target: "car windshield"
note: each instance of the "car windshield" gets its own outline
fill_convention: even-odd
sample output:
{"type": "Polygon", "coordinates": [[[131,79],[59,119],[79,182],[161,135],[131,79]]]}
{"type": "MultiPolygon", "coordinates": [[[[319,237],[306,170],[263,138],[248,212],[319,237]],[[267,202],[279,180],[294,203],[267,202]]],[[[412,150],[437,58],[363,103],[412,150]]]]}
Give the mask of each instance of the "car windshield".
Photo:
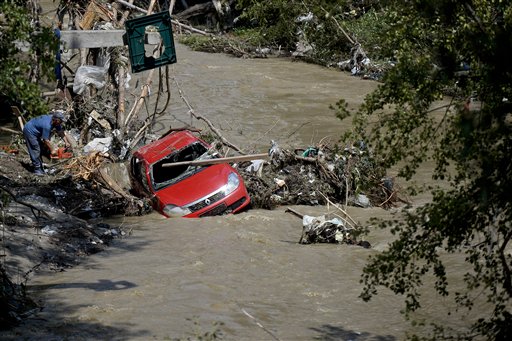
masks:
{"type": "Polygon", "coordinates": [[[181,165],[170,167],[163,167],[164,164],[168,164],[178,162],[192,161],[198,159],[205,159],[210,157],[207,153],[207,147],[198,141],[177,151],[175,151],[165,157],[152,165],[151,170],[151,175],[152,185],[155,190],[159,190],[184,179],[200,171],[203,167],[199,166],[185,165],[181,165]]]}

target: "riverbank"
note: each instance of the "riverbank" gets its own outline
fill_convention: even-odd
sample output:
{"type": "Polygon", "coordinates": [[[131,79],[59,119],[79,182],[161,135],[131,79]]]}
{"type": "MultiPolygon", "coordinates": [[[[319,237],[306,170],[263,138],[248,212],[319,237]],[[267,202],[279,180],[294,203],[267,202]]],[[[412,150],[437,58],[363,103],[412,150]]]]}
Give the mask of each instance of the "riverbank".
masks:
{"type": "MultiPolygon", "coordinates": [[[[16,324],[43,308],[40,304],[33,302],[30,297],[25,296],[24,289],[30,279],[39,271],[60,272],[79,264],[88,256],[104,250],[114,239],[121,238],[127,234],[121,227],[109,225],[101,221],[101,217],[85,220],[68,213],[70,207],[78,207],[88,200],[93,206],[94,191],[83,187],[83,183],[72,181],[71,175],[60,173],[43,176],[36,176],[29,169],[29,160],[27,156],[9,154],[0,150],[0,188],[2,192],[2,201],[0,222],[1,236],[2,286],[1,299],[2,305],[0,319],[2,329],[16,324]]],[[[91,215],[96,213],[91,209],[91,215]]]]}

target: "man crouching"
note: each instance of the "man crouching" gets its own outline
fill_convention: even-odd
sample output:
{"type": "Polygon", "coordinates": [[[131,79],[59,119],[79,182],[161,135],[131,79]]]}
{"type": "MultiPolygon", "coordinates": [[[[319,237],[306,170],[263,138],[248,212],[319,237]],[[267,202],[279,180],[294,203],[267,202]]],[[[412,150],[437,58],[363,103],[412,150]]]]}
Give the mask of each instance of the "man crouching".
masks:
{"type": "Polygon", "coordinates": [[[55,129],[58,135],[64,140],[66,148],[70,148],[71,144],[62,126],[63,123],[67,121],[63,110],[54,110],[49,114],[36,117],[27,122],[23,130],[25,140],[33,167],[34,174],[39,175],[44,175],[43,165],[41,157],[42,148],[46,147],[51,155],[57,155],[58,149],[53,147],[50,138],[52,130],[55,129]]]}

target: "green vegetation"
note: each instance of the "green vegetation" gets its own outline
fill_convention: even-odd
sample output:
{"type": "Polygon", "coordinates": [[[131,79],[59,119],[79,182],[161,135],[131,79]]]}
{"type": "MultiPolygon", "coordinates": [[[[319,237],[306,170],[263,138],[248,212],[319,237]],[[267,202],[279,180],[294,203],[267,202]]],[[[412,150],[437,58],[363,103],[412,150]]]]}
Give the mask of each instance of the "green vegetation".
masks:
{"type": "Polygon", "coordinates": [[[381,8],[376,9],[371,1],[366,5],[360,4],[355,6],[352,1],[341,1],[313,0],[306,1],[290,0],[277,0],[273,1],[259,0],[237,0],[236,9],[240,12],[235,28],[221,39],[217,36],[213,37],[192,38],[186,37],[179,40],[199,51],[237,53],[241,49],[249,53],[256,48],[269,48],[275,51],[279,51],[281,55],[288,55],[297,50],[298,44],[308,49],[307,53],[300,57],[305,61],[330,66],[351,57],[351,49],[359,42],[372,59],[379,59],[388,57],[382,53],[381,34],[387,30],[389,18],[381,8]],[[233,44],[239,48],[232,49],[233,44]]]}
{"type": "Polygon", "coordinates": [[[40,96],[41,92],[37,80],[54,78],[53,71],[58,43],[51,28],[39,27],[37,17],[37,8],[32,8],[32,1],[18,0],[5,0],[0,3],[0,97],[9,99],[12,104],[16,104],[29,112],[30,116],[46,113],[47,106],[40,96]]]}
{"type": "Polygon", "coordinates": [[[438,323],[430,325],[432,339],[462,338],[471,339],[482,337],[489,340],[507,340],[512,336],[512,257],[510,252],[512,208],[508,195],[512,186],[512,63],[512,6],[510,2],[492,1],[454,2],[450,1],[399,1],[385,10],[393,23],[384,39],[384,46],[393,46],[397,65],[386,74],[380,87],[368,97],[360,110],[353,115],[356,137],[369,143],[386,167],[398,167],[400,176],[410,179],[425,161],[434,161],[434,180],[447,180],[448,188],[432,188],[433,201],[413,211],[408,208],[395,220],[379,222],[382,228],[389,228],[396,238],[387,251],[372,257],[364,270],[362,298],[369,301],[381,285],[406,298],[405,314],[414,319],[414,312],[421,308],[421,289],[431,278],[434,288],[443,300],[452,299],[461,315],[471,310],[472,316],[477,315],[466,330],[452,330],[438,323]],[[451,255],[462,255],[467,265],[458,286],[447,262],[451,255]],[[436,120],[431,111],[447,88],[455,89],[451,102],[444,109],[444,116],[436,120]],[[477,98],[483,104],[476,108],[466,105],[477,98]],[[461,71],[462,65],[470,65],[470,71],[461,71]],[[483,300],[490,309],[483,309],[479,305],[483,300]]]}
{"type": "Polygon", "coordinates": [[[279,46],[286,50],[294,48],[294,44],[296,40],[297,28],[295,21],[298,16],[302,13],[304,9],[301,1],[294,0],[290,1],[283,0],[271,1],[245,0],[239,0],[236,7],[243,10],[243,14],[239,17],[246,25],[253,26],[257,35],[259,42],[263,44],[267,44],[271,46],[279,46]]]}

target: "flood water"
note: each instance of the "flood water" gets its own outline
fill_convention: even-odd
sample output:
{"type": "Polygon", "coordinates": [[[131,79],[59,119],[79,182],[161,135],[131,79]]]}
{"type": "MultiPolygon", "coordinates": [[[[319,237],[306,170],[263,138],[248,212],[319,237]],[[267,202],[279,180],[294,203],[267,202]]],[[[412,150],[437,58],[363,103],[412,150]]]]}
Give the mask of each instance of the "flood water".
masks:
{"type": "MultiPolygon", "coordinates": [[[[132,231],[130,235],[116,242],[105,252],[89,257],[79,266],[61,273],[36,275],[29,283],[29,290],[43,300],[45,308],[36,321],[25,326],[25,331],[36,329],[50,339],[161,340],[215,331],[214,323],[223,323],[219,328],[226,340],[399,340],[410,327],[398,312],[402,308],[400,299],[384,291],[368,304],[357,298],[361,291],[360,274],[368,256],[383,250],[390,238],[380,230],[368,236],[373,249],[344,245],[298,245],[302,229],[301,219],[284,211],[285,207],[272,211],[252,210],[236,215],[196,219],[165,219],[157,213],[142,217],[119,217],[110,222],[121,223],[132,231]]],[[[272,140],[285,144],[309,145],[327,137],[336,139],[347,126],[335,118],[328,106],[344,96],[353,107],[360,104],[365,94],[375,88],[376,83],[317,66],[280,59],[256,60],[237,59],[224,55],[193,52],[177,43],[178,63],[171,68],[171,77],[177,80],[183,93],[197,113],[205,116],[221,129],[227,139],[240,146],[252,145],[264,151],[272,140]]],[[[162,131],[191,122],[187,110],[173,82],[172,99],[166,114],[160,118],[157,127],[162,131]]],[[[369,217],[387,217],[390,213],[378,208],[364,209],[348,208],[349,215],[364,224],[369,217]]],[[[304,214],[319,215],[336,210],[332,208],[299,206],[294,209],[304,214]]]]}
{"type": "MultiPolygon", "coordinates": [[[[114,224],[122,224],[131,231],[130,235],[115,242],[107,251],[89,257],[80,265],[61,273],[37,274],[29,283],[29,291],[44,302],[44,311],[22,328],[29,335],[37,335],[38,340],[162,340],[199,335],[219,329],[226,340],[400,340],[411,327],[400,314],[401,299],[385,291],[367,304],[357,297],[361,291],[360,276],[367,257],[384,250],[391,237],[382,231],[375,231],[368,238],[372,246],[371,250],[345,245],[298,245],[302,229],[301,220],[283,209],[271,210],[252,210],[236,215],[195,219],[166,219],[156,213],[141,217],[121,217],[110,220],[114,224]]],[[[170,68],[172,98],[166,113],[157,121],[156,132],[162,132],[191,122],[187,107],[181,99],[175,79],[195,112],[208,118],[233,143],[254,152],[266,152],[272,139],[283,146],[308,146],[326,138],[335,141],[350,124],[337,119],[328,107],[343,97],[353,107],[357,107],[368,93],[376,87],[376,83],[317,66],[280,59],[238,59],[220,54],[199,53],[177,44],[177,63],[170,68]]],[[[378,208],[348,208],[348,213],[363,224],[371,217],[388,217],[391,213],[378,208]]],[[[331,207],[294,206],[295,210],[307,215],[318,215],[337,211],[331,207]]],[[[137,78],[144,79],[148,72],[133,77],[130,90],[136,97],[140,91],[135,85],[137,78]]],[[[438,305],[433,303],[427,308],[426,315],[436,316],[438,305]]],[[[418,180],[430,181],[426,168],[418,180]]],[[[427,296],[427,301],[436,302],[437,296],[427,296]]],[[[194,126],[203,127],[204,123],[193,121],[194,126]]],[[[417,198],[417,204],[427,199],[417,198]]]]}

